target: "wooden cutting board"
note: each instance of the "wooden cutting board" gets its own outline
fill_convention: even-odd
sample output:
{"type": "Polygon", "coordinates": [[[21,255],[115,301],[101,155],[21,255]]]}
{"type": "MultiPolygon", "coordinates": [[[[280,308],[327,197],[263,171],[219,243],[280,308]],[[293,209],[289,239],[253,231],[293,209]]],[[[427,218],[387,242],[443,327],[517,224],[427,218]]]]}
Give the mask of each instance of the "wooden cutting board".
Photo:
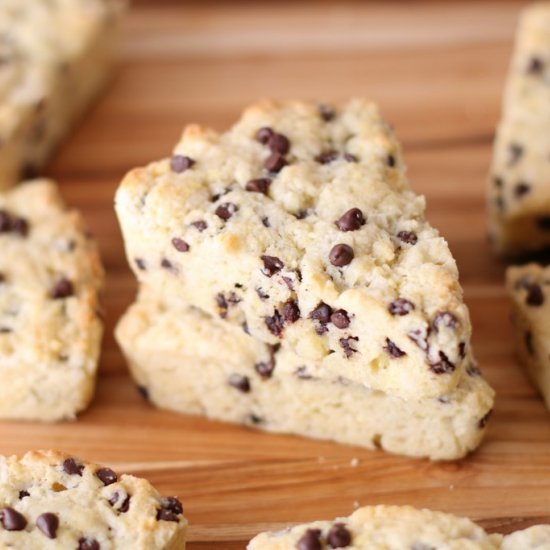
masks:
{"type": "Polygon", "coordinates": [[[121,66],[113,85],[62,149],[47,172],[60,180],[66,200],[83,210],[100,243],[108,275],[106,296],[107,326],[97,396],[91,408],[75,422],[52,425],[0,423],[0,452],[21,454],[30,448],[58,448],[150,479],[162,492],[181,496],[191,523],[189,549],[240,549],[257,531],[291,522],[346,515],[361,504],[411,504],[467,515],[493,530],[503,532],[550,519],[550,416],[520,370],[512,348],[508,306],[503,289],[504,265],[490,256],[485,232],[484,187],[490,160],[492,134],[499,115],[500,97],[520,4],[511,2],[289,3],[170,2],[153,0],[137,2],[125,19],[121,66]],[[402,140],[414,190],[427,196],[429,220],[446,236],[458,263],[474,327],[474,348],[482,369],[498,393],[497,404],[485,443],[476,454],[458,463],[433,464],[330,443],[254,432],[248,429],[154,410],[137,395],[111,333],[117,320],[133,298],[136,286],[124,259],[122,243],[112,207],[114,191],[125,170],[169,154],[184,124],[195,121],[222,129],[235,120],[245,105],[262,96],[337,99],[365,95],[378,101],[402,140]]]}

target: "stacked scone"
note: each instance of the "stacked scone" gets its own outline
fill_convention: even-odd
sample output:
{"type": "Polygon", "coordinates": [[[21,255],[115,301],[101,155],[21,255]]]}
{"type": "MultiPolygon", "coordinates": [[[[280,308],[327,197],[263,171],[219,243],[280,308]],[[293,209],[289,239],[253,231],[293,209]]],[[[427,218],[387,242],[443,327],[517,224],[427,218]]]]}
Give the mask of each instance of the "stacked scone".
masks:
{"type": "MultiPolygon", "coordinates": [[[[548,126],[550,122],[550,87],[548,81],[550,70],[550,2],[539,2],[527,7],[522,14],[517,34],[515,50],[512,60],[505,92],[502,119],[497,129],[491,173],[489,195],[490,232],[495,250],[499,253],[511,257],[523,256],[546,249],[550,246],[550,165],[548,161],[550,149],[548,126]]],[[[550,406],[550,379],[548,311],[547,287],[550,283],[550,268],[532,263],[525,266],[511,266],[507,272],[507,290],[512,302],[514,335],[519,358],[531,379],[550,406]]]]}
{"type": "Polygon", "coordinates": [[[141,284],[140,295],[118,326],[117,335],[138,383],[154,403],[178,411],[249,424],[267,430],[291,432],[436,459],[456,459],[476,447],[482,437],[493,403],[493,394],[476,367],[470,347],[471,328],[454,261],[444,239],[424,219],[424,200],[409,189],[398,143],[374,103],[354,99],[337,108],[297,102],[263,102],[248,109],[238,123],[224,135],[195,125],[187,127],[172,157],[129,172],[117,192],[116,207],[131,265],[141,284]]]}

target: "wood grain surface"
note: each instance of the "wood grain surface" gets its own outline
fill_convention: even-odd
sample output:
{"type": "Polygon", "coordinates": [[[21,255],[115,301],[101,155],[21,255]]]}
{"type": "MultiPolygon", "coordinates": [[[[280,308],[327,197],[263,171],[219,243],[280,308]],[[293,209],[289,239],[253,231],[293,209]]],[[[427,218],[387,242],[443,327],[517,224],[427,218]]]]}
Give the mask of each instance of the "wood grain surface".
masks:
{"type": "Polygon", "coordinates": [[[30,448],[57,448],[149,478],[162,492],[181,496],[191,523],[189,549],[242,549],[248,539],[260,530],[292,522],[346,515],[359,505],[381,503],[423,506],[470,516],[492,530],[504,532],[550,518],[550,416],[526,380],[515,359],[503,282],[504,265],[491,256],[486,242],[484,188],[491,152],[491,142],[500,107],[500,98],[520,2],[419,2],[381,3],[309,2],[247,3],[138,0],[125,19],[120,69],[107,93],[83,121],[48,168],[48,174],[58,178],[67,201],[82,210],[99,241],[108,274],[106,297],[108,316],[97,396],[91,408],[75,422],[54,425],[0,423],[0,452],[22,453],[30,448]],[[330,443],[254,432],[248,429],[154,410],[137,395],[112,335],[116,321],[133,298],[136,286],[128,269],[112,205],[115,188],[127,169],[168,155],[184,124],[196,121],[222,130],[235,120],[246,103],[264,97],[336,100],[365,95],[378,101],[402,140],[413,189],[428,196],[428,218],[446,237],[457,260],[474,327],[473,346],[482,369],[498,393],[495,413],[484,444],[476,454],[458,463],[433,464],[330,443]]]}

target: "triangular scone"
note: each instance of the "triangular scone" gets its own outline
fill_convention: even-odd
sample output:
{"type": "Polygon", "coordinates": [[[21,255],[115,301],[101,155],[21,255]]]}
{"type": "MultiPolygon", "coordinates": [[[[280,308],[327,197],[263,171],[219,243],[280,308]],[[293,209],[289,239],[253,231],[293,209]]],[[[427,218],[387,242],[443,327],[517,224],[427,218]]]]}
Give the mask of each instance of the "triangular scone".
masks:
{"type": "Polygon", "coordinates": [[[508,268],[506,273],[507,285],[507,290],[511,300],[513,309],[512,319],[517,353],[530,378],[544,398],[547,406],[550,410],[550,267],[544,267],[534,263],[523,266],[513,266],[508,268]]]}
{"type": "Polygon", "coordinates": [[[550,135],[547,130],[550,123],[550,44],[550,2],[540,2],[530,6],[523,12],[517,34],[515,50],[511,63],[504,98],[502,119],[497,129],[489,188],[490,235],[497,253],[515,255],[550,247],[550,163],[548,159],[550,148],[550,135]]]}
{"type": "Polygon", "coordinates": [[[161,497],[148,481],[129,475],[118,475],[110,468],[84,462],[74,457],[54,451],[33,451],[20,458],[14,457],[0,457],[0,548],[39,549],[51,548],[73,550],[184,550],[187,524],[180,501],[175,497],[161,497]]]}
{"type": "Polygon", "coordinates": [[[425,550],[438,548],[450,550],[550,550],[550,525],[540,525],[505,536],[498,534],[489,534],[469,519],[445,513],[413,508],[408,506],[379,506],[361,507],[348,517],[338,518],[333,521],[320,521],[295,526],[279,532],[268,532],[257,535],[248,545],[247,550],[315,550],[341,548],[352,550],[425,550]]]}
{"type": "Polygon", "coordinates": [[[96,245],[86,232],[80,214],[66,208],[54,183],[47,180],[36,180],[22,184],[11,191],[0,194],[0,418],[39,420],[47,421],[73,417],[87,406],[93,394],[103,325],[98,297],[104,278],[96,245]]]}
{"type": "Polygon", "coordinates": [[[399,146],[390,128],[372,102],[356,99],[335,108],[300,102],[262,102],[246,110],[241,120],[225,134],[189,125],[172,157],[129,172],[116,195],[116,208],[124,236],[128,258],[140,282],[148,284],[171,308],[194,306],[233,325],[244,326],[257,339],[273,345],[280,344],[305,360],[319,363],[327,376],[342,376],[373,389],[412,399],[436,397],[455,390],[470,362],[470,321],[459,284],[457,269],[445,240],[424,220],[425,201],[409,189],[399,146]]]}
{"type": "Polygon", "coordinates": [[[117,339],[127,358],[133,375],[142,392],[156,405],[183,413],[200,414],[216,419],[240,423],[270,431],[292,433],[373,448],[381,448],[389,452],[434,459],[457,459],[474,449],[482,439],[493,402],[493,392],[473,365],[462,375],[455,390],[435,397],[405,399],[366,387],[347,378],[325,372],[313,362],[301,358],[284,347],[267,345],[253,338],[240,329],[210,316],[195,308],[167,309],[148,289],[142,289],[139,299],[122,318],[116,330],[117,339]]]}

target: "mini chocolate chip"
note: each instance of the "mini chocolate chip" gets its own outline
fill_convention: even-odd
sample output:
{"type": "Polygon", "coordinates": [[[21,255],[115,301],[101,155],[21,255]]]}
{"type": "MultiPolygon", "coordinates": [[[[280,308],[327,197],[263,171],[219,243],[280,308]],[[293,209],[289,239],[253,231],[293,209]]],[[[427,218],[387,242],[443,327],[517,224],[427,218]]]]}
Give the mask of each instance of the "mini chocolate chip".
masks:
{"type": "Polygon", "coordinates": [[[135,260],[134,261],[139,270],[145,271],[146,269],[146,265],[144,260],[140,258],[135,258],[135,260]]]}
{"type": "Polygon", "coordinates": [[[228,384],[233,387],[244,393],[250,392],[251,388],[249,377],[241,375],[237,373],[232,373],[228,378],[228,384]]]}
{"type": "Polygon", "coordinates": [[[516,198],[520,198],[529,193],[530,191],[530,185],[526,183],[522,182],[521,182],[517,184],[516,185],[514,189],[514,194],[516,198]]]}
{"type": "Polygon", "coordinates": [[[349,336],[351,337],[343,338],[339,339],[339,343],[343,350],[346,358],[349,358],[358,350],[352,347],[353,342],[359,342],[359,337],[349,336]]]}
{"type": "Polygon", "coordinates": [[[157,512],[156,519],[159,520],[166,521],[177,522],[180,520],[179,519],[178,515],[168,510],[162,509],[158,509],[157,512]]]}
{"type": "Polygon", "coordinates": [[[19,500],[23,500],[22,499],[27,497],[31,495],[30,494],[27,490],[20,490],[18,496],[19,500]]]}
{"type": "Polygon", "coordinates": [[[251,180],[246,183],[245,189],[250,192],[254,192],[261,193],[267,195],[268,190],[270,185],[272,181],[270,178],[257,178],[251,180]]]}
{"type": "Polygon", "coordinates": [[[224,294],[223,293],[219,293],[215,296],[217,307],[218,305],[219,313],[220,317],[223,319],[227,317],[228,304],[224,294]]]}
{"type": "Polygon", "coordinates": [[[526,304],[532,306],[541,306],[544,302],[544,294],[542,290],[541,286],[535,283],[531,283],[527,288],[526,304]]]}
{"type": "Polygon", "coordinates": [[[73,458],[68,458],[64,460],[62,465],[64,472],[70,475],[77,475],[82,476],[82,472],[84,469],[84,465],[78,462],[73,458]]]}
{"type": "Polygon", "coordinates": [[[511,143],[508,147],[509,158],[508,159],[508,166],[511,166],[515,164],[519,161],[523,154],[524,150],[522,146],[516,143],[511,143]]]}
{"type": "Polygon", "coordinates": [[[309,214],[307,210],[302,210],[304,209],[300,210],[295,213],[294,214],[295,218],[299,220],[305,219],[309,214]]]}
{"type": "MultiPolygon", "coordinates": [[[[125,498],[125,499],[121,505],[118,509],[119,512],[124,513],[128,512],[130,506],[130,502],[131,498],[129,494],[125,498]]],[[[119,500],[121,496],[120,492],[116,492],[110,497],[109,502],[114,508],[114,506],[119,500]]]]}
{"type": "Polygon", "coordinates": [[[27,221],[23,218],[14,218],[11,223],[11,231],[23,237],[27,237],[29,230],[29,225],[27,221]]]}
{"type": "Polygon", "coordinates": [[[296,546],[297,550],[322,550],[321,535],[321,530],[317,529],[307,529],[300,539],[298,541],[296,546]]]}
{"type": "Polygon", "coordinates": [[[344,153],[344,159],[348,162],[358,162],[358,157],[350,153],[344,153]]]}
{"type": "Polygon", "coordinates": [[[388,338],[387,337],[385,341],[386,345],[382,348],[393,358],[400,358],[406,355],[406,353],[399,348],[393,341],[388,338]]]}
{"type": "Polygon", "coordinates": [[[543,216],[538,218],[537,217],[536,223],[539,229],[543,231],[550,231],[550,216],[543,216]]]}
{"type": "Polygon", "coordinates": [[[300,319],[300,310],[298,304],[293,300],[288,300],[283,306],[282,312],[284,321],[290,324],[294,323],[300,319]]]}
{"type": "Polygon", "coordinates": [[[175,237],[171,240],[172,244],[177,251],[182,252],[187,252],[190,250],[190,246],[187,242],[180,238],[175,237]]]}
{"type": "Polygon", "coordinates": [[[95,474],[105,486],[107,486],[117,482],[118,478],[116,473],[111,469],[106,467],[102,467],[97,470],[95,474]]]}
{"type": "Polygon", "coordinates": [[[100,544],[94,539],[86,537],[81,537],[78,542],[78,545],[77,550],[100,550],[100,544]]]}
{"type": "Polygon", "coordinates": [[[388,166],[392,168],[396,166],[396,161],[395,157],[391,154],[389,156],[388,154],[386,161],[388,166]]]}
{"type": "Polygon", "coordinates": [[[268,217],[266,216],[261,218],[262,224],[267,228],[271,227],[270,221],[268,217]]]}
{"type": "Polygon", "coordinates": [[[172,512],[176,514],[183,515],[183,507],[180,500],[176,497],[172,496],[166,497],[161,497],[161,508],[172,512]]]}
{"type": "Polygon", "coordinates": [[[195,163],[195,161],[189,157],[181,155],[174,155],[171,160],[171,170],[177,173],[181,173],[192,167],[195,163]]]}
{"type": "Polygon", "coordinates": [[[268,143],[269,147],[273,153],[278,153],[282,155],[286,155],[290,148],[290,142],[288,138],[284,135],[279,133],[273,133],[270,137],[268,143]]]}
{"type": "Polygon", "coordinates": [[[414,245],[417,243],[418,239],[417,235],[413,232],[409,231],[399,231],[397,235],[397,236],[401,241],[406,243],[407,244],[414,245]]]}
{"type": "Polygon", "coordinates": [[[63,299],[72,296],[74,293],[74,288],[72,283],[69,279],[65,278],[60,278],[55,284],[51,292],[51,297],[54,299],[63,299]]]}
{"type": "Polygon", "coordinates": [[[267,170],[272,173],[277,173],[281,171],[283,167],[287,165],[286,159],[279,153],[274,152],[270,155],[265,162],[264,165],[267,170]]]}
{"type": "Polygon", "coordinates": [[[335,523],[328,532],[327,537],[327,542],[331,548],[343,548],[351,545],[352,537],[350,532],[343,523],[335,523]]]}
{"type": "Polygon", "coordinates": [[[362,211],[358,208],[352,208],[345,213],[335,222],[337,227],[342,231],[346,232],[358,230],[362,226],[366,223],[362,211]]]}
{"type": "Polygon", "coordinates": [[[225,221],[229,219],[238,211],[239,207],[233,203],[224,203],[220,205],[216,208],[215,213],[218,217],[225,221]]]}
{"type": "Polygon", "coordinates": [[[345,244],[338,244],[333,246],[329,254],[329,259],[332,265],[339,267],[342,267],[350,264],[354,257],[354,251],[349,245],[345,244]]]}
{"type": "Polygon", "coordinates": [[[265,323],[269,331],[275,336],[279,336],[282,334],[284,326],[283,318],[281,316],[278,310],[275,310],[273,315],[265,318],[265,323]]]}
{"type": "Polygon", "coordinates": [[[170,521],[174,522],[178,522],[180,518],[179,517],[183,512],[183,508],[180,501],[175,497],[164,497],[161,501],[161,508],[157,509],[157,520],[170,521]]]}
{"type": "Polygon", "coordinates": [[[441,359],[437,362],[430,365],[430,369],[433,373],[438,374],[449,374],[455,371],[455,365],[449,360],[447,356],[443,351],[439,351],[439,357],[441,359]]]}
{"type": "Polygon", "coordinates": [[[171,270],[173,267],[173,265],[168,259],[164,258],[161,261],[161,267],[165,269],[171,270]]]}
{"type": "Polygon", "coordinates": [[[266,255],[262,255],[261,260],[263,261],[264,267],[261,272],[268,277],[272,277],[276,273],[283,269],[284,264],[278,257],[266,255]]]}
{"type": "Polygon", "coordinates": [[[20,531],[24,530],[27,524],[27,521],[23,515],[14,509],[10,507],[4,507],[0,512],[0,520],[4,528],[8,531],[20,531]]]}
{"type": "Polygon", "coordinates": [[[340,329],[344,329],[348,328],[350,324],[350,320],[347,311],[343,310],[344,309],[339,309],[332,313],[330,320],[336,327],[340,329]]]}
{"type": "Polygon", "coordinates": [[[456,316],[452,313],[448,311],[439,311],[435,316],[432,322],[432,327],[437,333],[441,327],[445,327],[454,330],[458,324],[458,320],[456,316]]]}
{"type": "Polygon", "coordinates": [[[274,133],[272,129],[268,127],[261,127],[256,133],[255,137],[257,141],[265,145],[269,142],[269,140],[274,133]]]}
{"type": "Polygon", "coordinates": [[[408,314],[415,309],[414,304],[410,301],[406,299],[402,298],[398,298],[390,303],[388,307],[388,311],[395,316],[404,316],[408,314]]]}
{"type": "Polygon", "coordinates": [[[328,150],[330,151],[325,151],[316,156],[315,159],[318,163],[323,164],[328,164],[336,160],[337,160],[338,156],[339,156],[338,152],[333,150],[328,150]]]}
{"type": "Polygon", "coordinates": [[[322,119],[326,122],[328,122],[332,121],[335,117],[335,113],[334,109],[330,107],[325,104],[320,104],[318,107],[319,113],[322,119]]]}
{"type": "Polygon", "coordinates": [[[317,320],[324,324],[330,322],[332,313],[332,308],[327,304],[321,301],[310,314],[309,317],[312,319],[317,320]]]}
{"type": "Polygon", "coordinates": [[[465,358],[466,354],[466,343],[464,342],[460,342],[458,346],[458,353],[460,358],[463,359],[465,358]]]}
{"type": "Polygon", "coordinates": [[[503,181],[502,177],[496,176],[494,176],[493,179],[493,184],[496,188],[500,188],[499,189],[503,187],[503,181]]]}
{"type": "Polygon", "coordinates": [[[47,537],[51,539],[56,539],[57,530],[59,525],[59,520],[57,515],[53,513],[46,512],[38,516],[36,523],[39,530],[47,537]]]}
{"type": "Polygon", "coordinates": [[[148,389],[144,386],[141,385],[137,385],[136,388],[141,397],[145,399],[145,400],[149,400],[149,393],[148,389]]]}
{"type": "Polygon", "coordinates": [[[274,359],[268,360],[270,361],[256,363],[254,368],[259,375],[263,378],[270,378],[272,375],[275,367],[275,363],[274,359]]]}
{"type": "Polygon", "coordinates": [[[485,428],[494,410],[490,409],[478,422],[478,427],[481,429],[485,428]]]}
{"type": "Polygon", "coordinates": [[[191,223],[190,225],[194,227],[200,232],[202,232],[207,229],[208,226],[206,221],[202,220],[198,220],[196,221],[191,223]]]}
{"type": "Polygon", "coordinates": [[[0,210],[0,233],[10,232],[11,228],[11,217],[8,212],[4,210],[0,210]]]}
{"type": "Polygon", "coordinates": [[[245,320],[242,324],[242,328],[245,333],[249,335],[250,335],[250,331],[248,325],[248,324],[245,320]]]}
{"type": "Polygon", "coordinates": [[[539,74],[543,71],[544,65],[541,59],[537,57],[532,57],[529,61],[527,68],[527,73],[535,75],[535,74],[539,74]]]}

